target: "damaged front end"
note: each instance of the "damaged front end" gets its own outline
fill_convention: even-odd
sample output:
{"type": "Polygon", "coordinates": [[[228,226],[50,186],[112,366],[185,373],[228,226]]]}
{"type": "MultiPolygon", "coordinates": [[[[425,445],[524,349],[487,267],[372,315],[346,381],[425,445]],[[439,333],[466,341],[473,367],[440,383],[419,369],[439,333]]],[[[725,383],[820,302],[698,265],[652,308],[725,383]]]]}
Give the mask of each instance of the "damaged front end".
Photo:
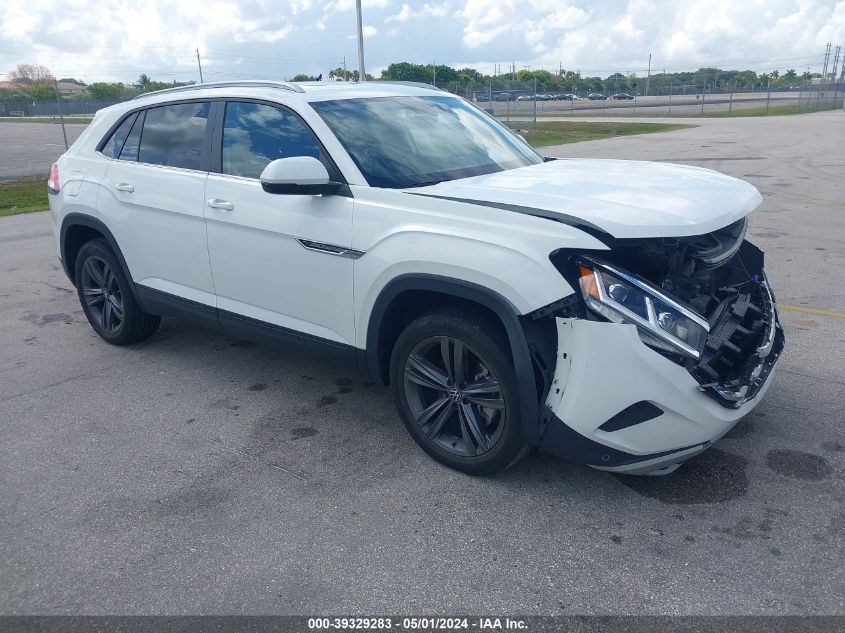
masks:
{"type": "Polygon", "coordinates": [[[553,378],[545,396],[546,414],[541,423],[545,441],[540,444],[555,453],[554,443],[595,443],[586,462],[594,466],[642,473],[673,466],[705,448],[732,427],[740,417],[754,407],[784,346],[784,335],[779,323],[774,296],[763,269],[763,252],[745,240],[745,218],[706,236],[645,239],[604,239],[610,250],[598,252],[557,251],[550,256],[553,264],[579,293],[531,315],[536,320],[555,318],[558,334],[558,354],[553,378]],[[611,381],[600,394],[593,383],[611,381]]]}

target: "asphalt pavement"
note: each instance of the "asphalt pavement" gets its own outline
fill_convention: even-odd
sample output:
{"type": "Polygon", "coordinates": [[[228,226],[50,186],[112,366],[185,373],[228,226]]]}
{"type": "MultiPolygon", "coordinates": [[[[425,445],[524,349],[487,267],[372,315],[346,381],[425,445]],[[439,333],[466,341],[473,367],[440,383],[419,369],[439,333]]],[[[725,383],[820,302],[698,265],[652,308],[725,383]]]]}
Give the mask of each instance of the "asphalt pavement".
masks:
{"type": "Polygon", "coordinates": [[[368,385],[336,362],[291,349],[279,352],[170,320],[148,342],[128,348],[110,347],[93,333],[57,260],[47,213],[0,219],[0,614],[490,614],[845,614],[845,276],[845,187],[845,113],[765,119],[707,119],[694,129],[546,148],[547,154],[664,160],[701,165],[747,179],[760,188],[766,201],[751,221],[749,237],[766,251],[768,269],[782,309],[788,344],[767,399],[715,447],[664,479],[617,476],[535,453],[497,477],[472,478],[439,466],[414,445],[399,421],[386,388],[368,385]]]}

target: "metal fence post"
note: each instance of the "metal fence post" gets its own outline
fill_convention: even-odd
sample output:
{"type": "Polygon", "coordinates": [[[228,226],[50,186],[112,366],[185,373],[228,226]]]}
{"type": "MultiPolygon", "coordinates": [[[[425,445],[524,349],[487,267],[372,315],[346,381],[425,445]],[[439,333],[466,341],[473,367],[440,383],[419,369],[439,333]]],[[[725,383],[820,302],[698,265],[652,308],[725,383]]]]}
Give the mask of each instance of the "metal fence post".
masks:
{"type": "Polygon", "coordinates": [[[729,103],[729,116],[733,115],[732,114],[732,108],[733,94],[733,90],[730,94],[729,103]]]}
{"type": "Polygon", "coordinates": [[[768,86],[766,105],[766,115],[770,114],[769,113],[769,109],[771,93],[771,86],[772,84],[770,79],[768,86]]]}
{"type": "Polygon", "coordinates": [[[506,99],[506,120],[509,124],[510,120],[510,84],[509,81],[506,85],[506,92],[507,90],[506,99]]]}
{"type": "Polygon", "coordinates": [[[702,94],[700,110],[700,114],[703,115],[704,113],[704,102],[706,94],[706,83],[702,88],[702,94]]]}
{"type": "Polygon", "coordinates": [[[672,86],[670,83],[669,90],[669,102],[667,116],[671,116],[671,112],[672,94],[672,86]]]}
{"type": "Polygon", "coordinates": [[[61,98],[58,89],[58,84],[57,80],[54,80],[54,89],[55,87],[57,106],[58,110],[61,124],[64,142],[66,150],[69,149],[64,119],[62,109],[61,102],[61,98]]]}

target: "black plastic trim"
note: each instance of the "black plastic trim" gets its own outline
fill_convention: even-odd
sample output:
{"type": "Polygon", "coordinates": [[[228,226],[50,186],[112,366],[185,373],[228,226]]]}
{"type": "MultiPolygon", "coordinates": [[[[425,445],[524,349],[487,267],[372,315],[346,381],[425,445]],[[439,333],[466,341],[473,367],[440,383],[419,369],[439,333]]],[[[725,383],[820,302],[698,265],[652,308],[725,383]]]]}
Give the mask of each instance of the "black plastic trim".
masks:
{"type": "Polygon", "coordinates": [[[122,270],[127,279],[131,282],[132,278],[128,267],[116,240],[111,232],[101,220],[88,215],[77,213],[70,213],[63,219],[60,231],[60,257],[63,268],[71,283],[75,285],[74,272],[68,268],[68,259],[66,253],[67,231],[74,226],[84,226],[95,230],[102,234],[109,244],[110,247],[121,264],[122,270]]]}
{"type": "Polygon", "coordinates": [[[218,310],[218,320],[224,332],[233,337],[240,338],[276,347],[293,345],[342,358],[354,364],[356,356],[356,348],[350,345],[327,339],[223,310],[218,310]]]}
{"type": "Polygon", "coordinates": [[[216,330],[222,330],[218,320],[216,307],[194,301],[139,284],[135,284],[135,294],[138,301],[144,311],[155,315],[173,317],[216,330]]]}
{"type": "Polygon", "coordinates": [[[658,417],[662,415],[664,411],[655,405],[647,401],[639,401],[624,409],[606,421],[598,428],[603,431],[608,432],[613,432],[634,426],[658,417]]]}
{"type": "MultiPolygon", "coordinates": [[[[539,443],[540,448],[546,452],[560,458],[593,466],[608,467],[616,467],[628,465],[668,456],[698,447],[707,447],[711,442],[703,443],[662,452],[643,455],[634,455],[606,446],[588,438],[574,430],[554,414],[548,406],[544,404],[543,411],[543,419],[547,422],[545,431],[539,443]]],[[[680,456],[679,461],[685,460],[687,456],[680,456]]]]}
{"type": "Polygon", "coordinates": [[[205,327],[221,331],[232,337],[247,340],[277,348],[293,345],[333,355],[354,363],[357,349],[352,346],[312,335],[234,313],[145,286],[136,283],[135,289],[139,302],[144,310],[156,315],[173,317],[205,327]]]}
{"type": "Polygon", "coordinates": [[[366,349],[356,351],[359,372],[368,379],[377,382],[383,382],[379,358],[379,336],[385,315],[392,302],[404,292],[422,290],[455,296],[481,305],[493,311],[504,325],[510,344],[518,382],[523,434],[525,440],[535,444],[539,439],[539,409],[536,383],[527,339],[516,308],[504,297],[482,286],[461,280],[429,274],[409,274],[396,277],[384,287],[374,304],[368,323],[366,349]]]}
{"type": "Polygon", "coordinates": [[[339,193],[346,186],[339,182],[330,181],[323,184],[274,183],[261,182],[262,189],[267,193],[281,195],[334,195],[339,193]]]}

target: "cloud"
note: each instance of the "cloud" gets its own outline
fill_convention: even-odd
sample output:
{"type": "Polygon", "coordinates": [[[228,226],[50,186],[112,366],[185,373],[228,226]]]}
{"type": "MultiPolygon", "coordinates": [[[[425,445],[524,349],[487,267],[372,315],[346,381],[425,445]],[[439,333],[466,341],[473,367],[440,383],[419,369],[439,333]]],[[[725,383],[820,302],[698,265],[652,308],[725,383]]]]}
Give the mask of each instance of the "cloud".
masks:
{"type": "MultiPolygon", "coordinates": [[[[367,25],[362,26],[362,33],[365,39],[368,38],[373,37],[378,34],[379,30],[375,27],[367,25]]],[[[352,34],[347,36],[347,39],[357,39],[357,34],[352,34]]]]}
{"type": "MultiPolygon", "coordinates": [[[[393,61],[432,62],[472,66],[491,73],[494,64],[516,63],[518,67],[557,69],[558,65],[592,75],[645,71],[650,53],[653,69],[690,70],[712,65],[768,71],[787,68],[820,70],[826,41],[845,44],[845,0],[575,0],[363,0],[368,70],[377,71],[393,61]]],[[[199,47],[207,80],[238,77],[281,78],[302,72],[317,75],[356,58],[354,7],[356,0],[0,0],[0,74],[23,62],[44,64],[61,77],[78,77],[88,81],[113,80],[134,81],[141,72],[160,79],[198,79],[195,50],[199,47]]]]}

